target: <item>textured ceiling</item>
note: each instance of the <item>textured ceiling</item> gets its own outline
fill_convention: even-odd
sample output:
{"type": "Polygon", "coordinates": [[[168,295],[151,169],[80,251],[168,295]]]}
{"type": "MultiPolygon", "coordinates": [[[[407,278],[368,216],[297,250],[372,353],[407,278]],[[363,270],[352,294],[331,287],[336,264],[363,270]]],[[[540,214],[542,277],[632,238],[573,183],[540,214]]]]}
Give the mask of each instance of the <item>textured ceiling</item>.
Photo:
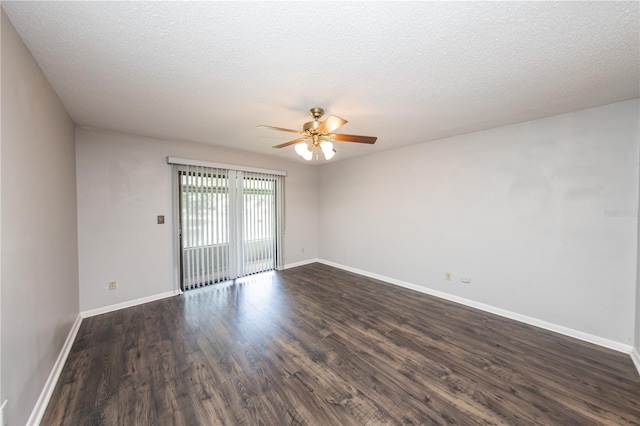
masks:
{"type": "Polygon", "coordinates": [[[77,125],[169,139],[197,141],[298,160],[292,148],[277,150],[270,146],[292,139],[295,135],[256,127],[257,123],[298,129],[309,119],[308,108],[319,106],[350,121],[340,132],[379,136],[375,146],[338,143],[336,160],[507,124],[639,97],[639,2],[229,2],[22,2],[2,1],[2,5],[77,125]]]}

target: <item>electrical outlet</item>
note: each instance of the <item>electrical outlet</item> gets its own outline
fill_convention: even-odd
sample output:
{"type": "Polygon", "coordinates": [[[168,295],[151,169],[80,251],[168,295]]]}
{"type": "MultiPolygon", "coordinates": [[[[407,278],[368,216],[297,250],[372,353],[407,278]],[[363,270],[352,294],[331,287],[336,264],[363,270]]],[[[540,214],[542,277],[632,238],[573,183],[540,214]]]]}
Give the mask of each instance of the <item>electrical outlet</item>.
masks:
{"type": "Polygon", "coordinates": [[[302,253],[306,252],[305,251],[304,247],[302,247],[301,250],[302,253]]]}
{"type": "Polygon", "coordinates": [[[445,272],[445,280],[450,281],[452,280],[452,274],[449,272],[445,272]]]}
{"type": "Polygon", "coordinates": [[[115,281],[109,281],[108,284],[108,288],[109,290],[113,290],[117,289],[117,282],[115,281]]]}
{"type": "Polygon", "coordinates": [[[461,282],[464,283],[470,283],[471,280],[470,277],[461,277],[461,282]]]}

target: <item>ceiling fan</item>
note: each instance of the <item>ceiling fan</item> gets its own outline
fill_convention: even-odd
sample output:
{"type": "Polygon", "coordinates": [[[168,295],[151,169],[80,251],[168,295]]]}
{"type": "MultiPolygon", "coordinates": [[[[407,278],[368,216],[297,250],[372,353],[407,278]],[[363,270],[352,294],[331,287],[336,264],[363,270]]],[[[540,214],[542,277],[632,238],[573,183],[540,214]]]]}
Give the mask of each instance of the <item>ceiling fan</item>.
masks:
{"type": "Polygon", "coordinates": [[[303,131],[265,125],[260,125],[257,127],[266,127],[274,130],[290,132],[299,134],[303,136],[275,146],[272,148],[281,148],[295,144],[295,151],[306,160],[312,160],[314,151],[317,149],[321,150],[327,160],[332,159],[336,152],[333,146],[334,141],[372,144],[376,142],[378,137],[333,133],[333,131],[346,124],[348,121],[332,114],[323,121],[320,120],[324,113],[323,109],[318,107],[310,108],[310,114],[314,120],[303,124],[303,131]]]}

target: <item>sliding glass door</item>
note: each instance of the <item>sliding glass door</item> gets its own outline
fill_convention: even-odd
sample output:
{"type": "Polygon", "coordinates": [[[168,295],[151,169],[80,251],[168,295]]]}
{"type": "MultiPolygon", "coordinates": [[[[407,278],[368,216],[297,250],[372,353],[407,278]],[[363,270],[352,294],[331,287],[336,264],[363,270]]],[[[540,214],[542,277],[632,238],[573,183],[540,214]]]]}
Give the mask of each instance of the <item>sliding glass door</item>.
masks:
{"type": "Polygon", "coordinates": [[[264,271],[274,269],[276,260],[276,223],[275,219],[276,193],[276,181],[263,175],[244,172],[242,180],[242,246],[240,251],[242,275],[247,275],[264,271]]]}
{"type": "Polygon", "coordinates": [[[281,252],[281,215],[283,177],[269,174],[195,166],[179,165],[177,169],[180,219],[180,261],[181,289],[186,290],[251,274],[276,269],[281,252]]]}

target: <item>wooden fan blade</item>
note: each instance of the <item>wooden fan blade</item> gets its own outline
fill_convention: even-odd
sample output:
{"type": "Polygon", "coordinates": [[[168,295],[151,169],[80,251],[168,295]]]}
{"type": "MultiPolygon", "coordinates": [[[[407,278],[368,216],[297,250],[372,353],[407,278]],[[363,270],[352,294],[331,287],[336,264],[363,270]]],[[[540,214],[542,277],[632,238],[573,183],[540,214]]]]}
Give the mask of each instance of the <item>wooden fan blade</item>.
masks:
{"type": "Polygon", "coordinates": [[[283,131],[296,133],[299,134],[303,134],[304,132],[296,130],[278,127],[271,126],[267,125],[258,125],[255,127],[264,127],[279,131],[283,131]]]}
{"type": "Polygon", "coordinates": [[[304,137],[303,138],[299,138],[283,143],[279,145],[273,146],[273,148],[281,148],[295,144],[301,142],[305,141],[308,138],[304,137]]]}
{"type": "Polygon", "coordinates": [[[378,137],[366,136],[357,135],[339,134],[333,134],[333,139],[337,141],[351,142],[371,144],[375,143],[378,137]]]}
{"type": "Polygon", "coordinates": [[[330,133],[334,130],[346,124],[348,121],[334,115],[330,115],[318,126],[317,131],[320,133],[330,133]]]}

